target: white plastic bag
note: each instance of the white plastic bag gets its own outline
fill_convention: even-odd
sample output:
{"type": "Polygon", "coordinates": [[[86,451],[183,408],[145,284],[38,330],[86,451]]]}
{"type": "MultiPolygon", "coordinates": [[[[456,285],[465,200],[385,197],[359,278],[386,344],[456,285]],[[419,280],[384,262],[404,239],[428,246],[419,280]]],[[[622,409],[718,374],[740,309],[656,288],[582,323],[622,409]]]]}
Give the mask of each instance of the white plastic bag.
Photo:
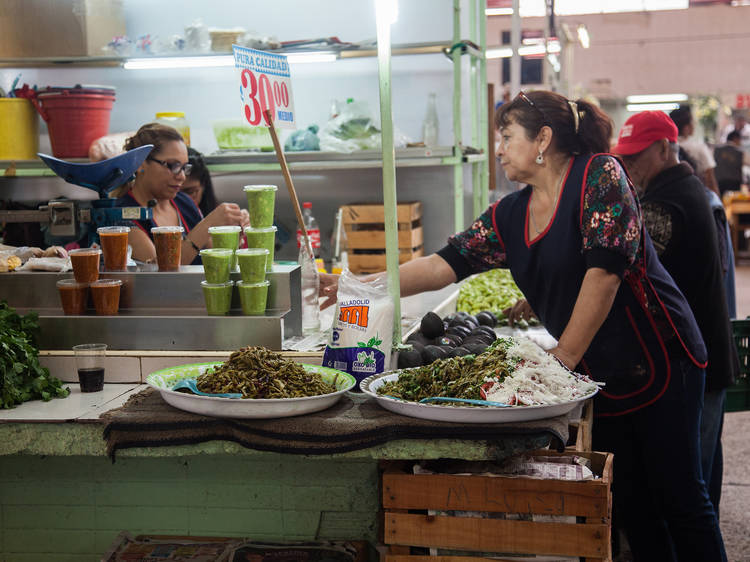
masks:
{"type": "Polygon", "coordinates": [[[345,371],[354,376],[358,382],[371,375],[385,371],[390,367],[393,332],[394,311],[393,302],[387,290],[387,277],[383,276],[367,283],[360,281],[346,268],[341,275],[338,283],[337,304],[330,337],[323,356],[323,366],[345,371]]]}

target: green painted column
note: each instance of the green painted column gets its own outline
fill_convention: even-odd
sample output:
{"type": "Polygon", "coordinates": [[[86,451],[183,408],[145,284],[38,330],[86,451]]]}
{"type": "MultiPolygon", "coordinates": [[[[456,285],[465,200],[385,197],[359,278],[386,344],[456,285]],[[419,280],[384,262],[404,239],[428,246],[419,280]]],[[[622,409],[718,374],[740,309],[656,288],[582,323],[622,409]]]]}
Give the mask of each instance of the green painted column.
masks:
{"type": "Polygon", "coordinates": [[[460,159],[461,155],[461,140],[462,136],[461,117],[461,49],[454,46],[461,41],[460,16],[460,0],[454,0],[453,7],[453,41],[454,49],[452,53],[454,82],[453,91],[453,116],[454,138],[454,156],[459,157],[459,161],[454,166],[454,194],[453,198],[454,208],[454,228],[456,232],[463,230],[464,218],[463,181],[463,165],[460,159]]]}
{"type": "Polygon", "coordinates": [[[487,66],[485,54],[487,41],[486,36],[487,21],[485,12],[486,6],[486,0],[477,0],[479,15],[479,43],[481,55],[479,75],[480,91],[480,98],[479,107],[482,108],[479,114],[480,146],[487,158],[480,163],[481,189],[482,198],[481,203],[481,212],[489,206],[489,159],[494,157],[494,144],[490,143],[488,135],[489,120],[491,117],[488,113],[487,66]]]}
{"type": "Polygon", "coordinates": [[[396,5],[395,1],[380,0],[376,5],[377,40],[381,121],[383,188],[385,223],[386,259],[389,292],[393,300],[394,309],[393,318],[393,345],[398,346],[401,342],[401,323],[399,258],[397,204],[395,166],[395,153],[393,137],[393,119],[391,93],[391,61],[390,28],[396,5]]]}

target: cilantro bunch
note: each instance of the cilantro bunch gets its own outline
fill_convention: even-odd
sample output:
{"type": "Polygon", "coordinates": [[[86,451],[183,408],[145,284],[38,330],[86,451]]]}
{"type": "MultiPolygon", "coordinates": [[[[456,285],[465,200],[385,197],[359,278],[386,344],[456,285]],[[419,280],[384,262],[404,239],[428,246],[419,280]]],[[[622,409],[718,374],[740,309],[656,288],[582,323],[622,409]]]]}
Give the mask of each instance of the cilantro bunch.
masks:
{"type": "Polygon", "coordinates": [[[34,311],[22,317],[3,300],[0,304],[0,408],[7,409],[29,400],[40,399],[47,401],[56,397],[67,397],[70,392],[69,388],[63,388],[60,380],[50,375],[48,369],[40,365],[38,358],[37,338],[39,330],[37,321],[38,316],[34,311]]]}

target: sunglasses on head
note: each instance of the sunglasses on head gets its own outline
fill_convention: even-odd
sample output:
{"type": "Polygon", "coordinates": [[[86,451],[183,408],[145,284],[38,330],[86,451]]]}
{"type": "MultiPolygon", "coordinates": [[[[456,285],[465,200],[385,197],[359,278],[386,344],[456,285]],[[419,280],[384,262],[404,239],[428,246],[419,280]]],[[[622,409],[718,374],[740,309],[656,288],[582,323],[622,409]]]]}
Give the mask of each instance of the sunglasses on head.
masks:
{"type": "Polygon", "coordinates": [[[169,170],[172,174],[177,175],[182,171],[187,177],[191,173],[193,166],[191,163],[182,164],[179,162],[169,162],[157,159],[148,155],[147,160],[155,162],[163,166],[169,170]]]}
{"type": "Polygon", "coordinates": [[[517,98],[520,98],[540,114],[545,124],[549,122],[544,113],[523,91],[519,91],[517,98]]]}

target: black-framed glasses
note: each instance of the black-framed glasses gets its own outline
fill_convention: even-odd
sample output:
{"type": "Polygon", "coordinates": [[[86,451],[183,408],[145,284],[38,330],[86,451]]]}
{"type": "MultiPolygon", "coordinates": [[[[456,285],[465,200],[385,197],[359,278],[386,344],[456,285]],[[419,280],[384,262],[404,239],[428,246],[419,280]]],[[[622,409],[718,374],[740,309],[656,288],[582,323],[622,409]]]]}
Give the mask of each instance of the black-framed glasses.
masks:
{"type": "Polygon", "coordinates": [[[182,171],[187,177],[191,172],[193,167],[194,166],[190,163],[181,164],[180,162],[169,162],[157,159],[151,156],[148,156],[147,159],[157,163],[163,166],[169,170],[172,174],[177,175],[182,171]]]}
{"type": "Polygon", "coordinates": [[[548,119],[547,119],[545,114],[523,91],[519,91],[517,98],[519,97],[540,114],[542,118],[544,123],[549,123],[548,119]]]}

